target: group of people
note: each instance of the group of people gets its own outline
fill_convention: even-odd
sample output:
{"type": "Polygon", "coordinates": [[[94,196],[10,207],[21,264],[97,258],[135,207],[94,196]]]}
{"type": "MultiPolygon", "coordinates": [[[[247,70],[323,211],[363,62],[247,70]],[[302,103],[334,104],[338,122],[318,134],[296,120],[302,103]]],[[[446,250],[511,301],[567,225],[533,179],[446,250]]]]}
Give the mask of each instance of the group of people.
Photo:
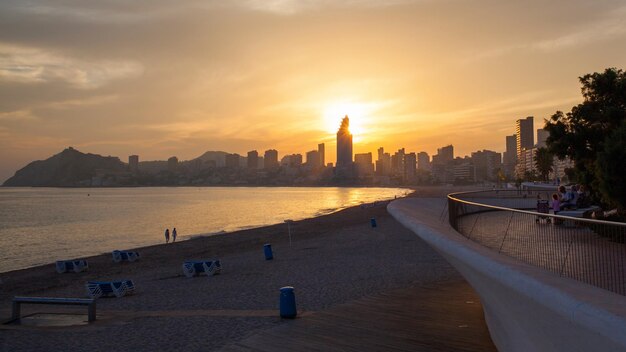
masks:
{"type": "MultiPolygon", "coordinates": [[[[177,235],[177,231],[175,227],[174,227],[171,233],[172,241],[172,243],[175,242],[177,235]]],[[[169,243],[170,237],[170,233],[169,229],[166,229],[165,232],[165,239],[166,243],[169,243]]]]}
{"type": "Polygon", "coordinates": [[[555,214],[561,210],[574,209],[583,206],[586,201],[586,192],[583,185],[572,185],[568,191],[565,186],[562,185],[558,187],[558,192],[552,195],[552,208],[555,214]]]}

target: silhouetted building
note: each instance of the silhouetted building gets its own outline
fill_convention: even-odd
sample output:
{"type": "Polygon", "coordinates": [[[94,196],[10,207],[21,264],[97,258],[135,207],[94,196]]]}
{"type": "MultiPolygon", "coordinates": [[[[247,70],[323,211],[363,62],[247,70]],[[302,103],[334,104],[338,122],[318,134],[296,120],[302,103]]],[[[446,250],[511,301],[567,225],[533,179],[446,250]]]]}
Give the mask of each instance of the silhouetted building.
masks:
{"type": "Polygon", "coordinates": [[[258,157],[258,152],[255,150],[247,152],[247,168],[250,169],[258,169],[259,158],[258,157]]]}
{"type": "Polygon", "coordinates": [[[516,121],[516,152],[518,159],[520,159],[522,152],[527,149],[532,149],[534,146],[534,131],[533,118],[534,117],[530,116],[524,119],[520,119],[516,121]]]}
{"type": "Polygon", "coordinates": [[[416,175],[417,155],[414,153],[409,153],[404,155],[404,180],[410,182],[411,182],[415,181],[416,175]]]}
{"type": "Polygon", "coordinates": [[[225,155],[225,167],[235,169],[240,167],[240,155],[235,153],[236,154],[229,154],[225,155]]]}
{"type": "Polygon", "coordinates": [[[167,160],[168,171],[172,172],[176,172],[178,168],[178,158],[175,156],[171,157],[167,160]]]}
{"type": "Polygon", "coordinates": [[[138,155],[130,155],[129,158],[129,171],[134,174],[138,173],[139,157],[138,155]]]}
{"type": "Polygon", "coordinates": [[[548,147],[547,146],[546,141],[549,136],[549,131],[545,130],[543,128],[541,129],[537,129],[537,141],[536,148],[548,147]]]}
{"type": "Polygon", "coordinates": [[[438,148],[437,152],[438,160],[439,162],[446,163],[454,160],[454,148],[451,144],[447,146],[440,148],[438,148]]]}
{"type": "Polygon", "coordinates": [[[273,149],[271,149],[264,152],[264,168],[267,169],[273,169],[278,168],[279,165],[278,160],[278,151],[273,149]]]}
{"type": "Polygon", "coordinates": [[[497,170],[501,168],[501,154],[496,152],[487,150],[479,151],[471,153],[471,161],[474,167],[474,179],[477,181],[492,181],[497,180],[497,170]]]}
{"type": "Polygon", "coordinates": [[[300,154],[293,154],[289,155],[285,155],[281,160],[280,164],[284,166],[291,167],[298,167],[302,165],[302,155],[300,154]]]}
{"type": "Polygon", "coordinates": [[[404,148],[400,149],[395,153],[391,157],[391,166],[392,174],[396,176],[403,176],[404,174],[404,165],[405,149],[404,148]]]}
{"type": "Polygon", "coordinates": [[[320,168],[319,167],[324,164],[321,164],[321,159],[320,154],[318,150],[313,150],[306,153],[306,164],[309,168],[314,169],[320,168]]]}
{"type": "Polygon", "coordinates": [[[353,137],[349,130],[349,119],[347,115],[343,119],[340,127],[337,133],[337,159],[336,166],[338,173],[350,172],[352,168],[353,148],[353,137]]]}
{"type": "Polygon", "coordinates": [[[504,172],[506,176],[510,177],[514,175],[515,166],[517,162],[517,138],[515,134],[510,136],[506,136],[506,150],[503,155],[504,172]]]}
{"type": "Polygon", "coordinates": [[[431,170],[430,163],[430,158],[427,152],[419,152],[417,155],[417,168],[420,170],[424,170],[429,171],[431,170]]]}
{"type": "Polygon", "coordinates": [[[374,165],[372,162],[372,153],[365,153],[355,154],[354,159],[356,160],[354,161],[356,168],[357,172],[359,176],[372,176],[374,173],[374,165]]]}
{"type": "Polygon", "coordinates": [[[318,151],[320,160],[320,164],[319,165],[323,167],[324,165],[325,167],[325,145],[324,143],[320,143],[319,145],[318,143],[318,151]]]}

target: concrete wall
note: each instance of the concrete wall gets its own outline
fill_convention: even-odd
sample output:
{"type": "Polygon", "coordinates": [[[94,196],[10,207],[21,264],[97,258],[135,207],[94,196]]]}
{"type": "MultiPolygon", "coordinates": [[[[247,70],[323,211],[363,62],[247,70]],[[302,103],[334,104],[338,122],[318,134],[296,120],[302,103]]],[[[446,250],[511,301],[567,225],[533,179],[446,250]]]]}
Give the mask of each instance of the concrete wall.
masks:
{"type": "Polygon", "coordinates": [[[432,206],[424,199],[408,198],[392,202],[388,207],[391,214],[406,227],[410,229],[440,253],[458,270],[480,295],[488,327],[494,342],[500,351],[626,351],[626,297],[572,280],[517,261],[511,258],[502,256],[466,239],[433,216],[432,206]]]}

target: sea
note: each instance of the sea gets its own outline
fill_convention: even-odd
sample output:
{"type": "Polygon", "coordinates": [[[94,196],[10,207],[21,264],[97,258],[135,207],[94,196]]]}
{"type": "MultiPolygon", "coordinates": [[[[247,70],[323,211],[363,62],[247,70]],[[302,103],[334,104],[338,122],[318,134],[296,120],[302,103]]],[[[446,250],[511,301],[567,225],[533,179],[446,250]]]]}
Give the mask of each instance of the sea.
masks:
{"type": "Polygon", "coordinates": [[[87,188],[0,188],[0,273],[50,263],[58,260],[79,258],[109,252],[116,249],[130,249],[165,242],[164,231],[176,227],[178,235],[177,241],[203,236],[280,223],[286,220],[298,220],[328,214],[352,206],[386,200],[406,195],[410,190],[397,188],[291,187],[201,187],[87,188]]]}

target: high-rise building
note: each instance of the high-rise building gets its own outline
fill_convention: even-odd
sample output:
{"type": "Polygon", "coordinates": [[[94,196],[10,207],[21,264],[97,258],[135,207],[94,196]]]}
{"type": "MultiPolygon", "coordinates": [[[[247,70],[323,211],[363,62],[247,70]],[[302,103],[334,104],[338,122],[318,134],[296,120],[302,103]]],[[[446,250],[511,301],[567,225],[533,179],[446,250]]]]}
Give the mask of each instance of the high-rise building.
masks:
{"type": "Polygon", "coordinates": [[[258,156],[258,152],[255,150],[251,151],[250,150],[247,154],[247,168],[250,169],[254,169],[254,170],[258,169],[258,161],[259,163],[258,156]]]}
{"type": "Polygon", "coordinates": [[[524,119],[520,119],[516,121],[516,152],[518,159],[519,159],[523,151],[527,149],[532,149],[534,146],[534,127],[533,118],[534,117],[530,116],[524,119]]]}
{"type": "Polygon", "coordinates": [[[139,157],[138,155],[130,155],[129,158],[129,171],[134,174],[136,174],[138,171],[139,157]]]}
{"type": "Polygon", "coordinates": [[[320,166],[325,166],[325,145],[324,143],[320,143],[319,145],[318,143],[318,150],[320,162],[320,166]]]}
{"type": "Polygon", "coordinates": [[[307,166],[313,169],[317,169],[318,168],[322,165],[321,163],[321,159],[320,155],[319,150],[313,150],[306,153],[306,162],[307,166]]]}
{"type": "Polygon", "coordinates": [[[430,171],[431,167],[430,166],[430,158],[427,152],[419,152],[417,155],[417,167],[419,170],[423,170],[430,171]]]}
{"type": "Polygon", "coordinates": [[[496,152],[487,150],[472,152],[471,157],[471,162],[474,166],[475,178],[476,181],[490,181],[497,180],[497,176],[496,171],[500,168],[502,163],[501,161],[502,157],[501,154],[496,152]]]}
{"type": "Polygon", "coordinates": [[[547,146],[546,142],[549,135],[549,131],[545,130],[543,128],[541,129],[537,129],[537,143],[536,148],[548,147],[547,146]]]}
{"type": "Polygon", "coordinates": [[[404,148],[400,149],[395,153],[391,157],[391,169],[393,174],[397,176],[403,176],[404,174],[404,165],[405,149],[404,148]]]}
{"type": "Polygon", "coordinates": [[[264,154],[264,168],[267,169],[273,169],[278,168],[279,165],[278,160],[278,151],[274,149],[269,149],[271,150],[266,150],[264,154]]]}
{"type": "Polygon", "coordinates": [[[170,157],[167,162],[168,167],[168,171],[172,172],[176,172],[178,167],[178,158],[175,156],[171,157],[170,157]]]}
{"type": "Polygon", "coordinates": [[[229,154],[225,155],[225,166],[228,168],[239,168],[240,166],[240,155],[235,153],[236,154],[229,154]]]}
{"type": "Polygon", "coordinates": [[[291,167],[298,167],[302,165],[302,155],[300,154],[293,154],[289,155],[285,155],[282,159],[281,157],[281,165],[291,167]]]}
{"type": "Polygon", "coordinates": [[[407,181],[414,181],[415,179],[416,173],[417,157],[416,153],[407,153],[409,154],[405,154],[404,161],[404,180],[407,181]]]}
{"type": "Polygon", "coordinates": [[[356,154],[354,156],[355,161],[354,163],[356,167],[359,176],[370,176],[374,174],[374,165],[372,161],[372,152],[356,154]]]}
{"type": "Polygon", "coordinates": [[[347,114],[343,119],[340,127],[337,133],[337,157],[336,168],[340,171],[346,171],[351,169],[353,160],[353,137],[349,130],[349,119],[347,114]]]}
{"type": "Polygon", "coordinates": [[[446,163],[451,161],[454,160],[454,149],[453,145],[450,145],[440,148],[437,149],[438,161],[442,163],[446,163]]]}

